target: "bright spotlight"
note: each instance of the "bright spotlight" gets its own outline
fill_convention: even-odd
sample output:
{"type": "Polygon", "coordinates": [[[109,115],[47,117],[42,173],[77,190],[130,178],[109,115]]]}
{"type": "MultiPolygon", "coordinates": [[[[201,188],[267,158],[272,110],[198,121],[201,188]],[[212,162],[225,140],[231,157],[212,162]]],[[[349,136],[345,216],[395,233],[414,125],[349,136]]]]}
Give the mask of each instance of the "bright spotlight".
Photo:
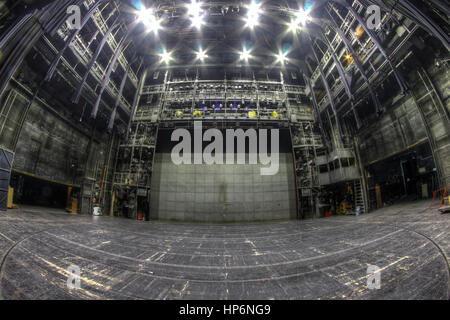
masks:
{"type": "Polygon", "coordinates": [[[293,18],[289,24],[289,31],[295,32],[303,26],[305,26],[308,21],[310,21],[310,17],[309,12],[310,11],[300,10],[296,13],[294,20],[293,18]]]}
{"type": "Polygon", "coordinates": [[[197,51],[197,59],[203,62],[208,56],[205,51],[202,50],[202,49],[199,49],[198,53],[197,51]]]}
{"type": "Polygon", "coordinates": [[[192,25],[193,26],[198,29],[202,28],[201,27],[204,23],[203,16],[194,16],[196,17],[191,17],[191,21],[192,25]]]}
{"type": "Polygon", "coordinates": [[[291,20],[291,22],[289,24],[289,31],[294,32],[294,33],[298,30],[299,26],[296,20],[291,20]]]}
{"type": "Polygon", "coordinates": [[[299,24],[306,25],[306,24],[309,20],[310,19],[309,12],[304,10],[299,10],[296,15],[296,22],[297,20],[299,24]]]}
{"type": "Polygon", "coordinates": [[[190,4],[188,6],[188,15],[193,16],[197,16],[201,14],[202,13],[201,4],[196,1],[197,0],[192,0],[190,4]]]}
{"type": "Polygon", "coordinates": [[[248,11],[246,19],[246,26],[247,26],[252,29],[258,24],[258,22],[261,10],[260,8],[260,4],[258,3],[254,0],[252,0],[251,4],[248,7],[248,11]]]}
{"type": "Polygon", "coordinates": [[[156,15],[152,9],[146,9],[143,5],[141,9],[138,13],[138,15],[139,21],[143,23],[147,28],[149,32],[157,32],[161,27],[161,21],[157,19],[156,15]]]}
{"type": "Polygon", "coordinates": [[[203,11],[201,8],[201,4],[195,0],[192,0],[190,4],[188,6],[188,14],[191,20],[192,26],[193,26],[199,30],[204,23],[204,16],[203,11]]]}
{"type": "Polygon", "coordinates": [[[247,62],[251,56],[250,54],[250,50],[248,50],[244,48],[241,54],[240,55],[240,59],[245,61],[247,62]]]}
{"type": "Polygon", "coordinates": [[[280,54],[276,55],[277,61],[276,59],[276,63],[281,63],[283,66],[284,64],[287,60],[287,53],[283,53],[281,52],[280,54]]]}
{"type": "Polygon", "coordinates": [[[160,55],[161,59],[161,63],[162,62],[166,64],[170,64],[169,63],[172,59],[171,54],[172,53],[168,52],[164,49],[162,53],[160,55]]]}

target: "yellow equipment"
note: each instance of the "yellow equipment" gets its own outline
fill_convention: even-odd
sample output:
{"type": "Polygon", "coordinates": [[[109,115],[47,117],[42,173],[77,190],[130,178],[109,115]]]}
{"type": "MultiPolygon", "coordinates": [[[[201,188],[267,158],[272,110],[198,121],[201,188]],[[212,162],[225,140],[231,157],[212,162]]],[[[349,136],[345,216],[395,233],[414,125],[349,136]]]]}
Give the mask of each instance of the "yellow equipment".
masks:
{"type": "Polygon", "coordinates": [[[257,116],[257,115],[256,111],[252,110],[248,112],[249,119],[250,118],[256,118],[257,116]]]}
{"type": "Polygon", "coordinates": [[[72,199],[70,211],[71,214],[77,214],[78,212],[78,200],[76,199],[72,199]]]}
{"type": "Polygon", "coordinates": [[[181,118],[183,115],[183,111],[179,110],[175,112],[175,114],[177,118],[181,118]]]}
{"type": "Polygon", "coordinates": [[[13,201],[14,189],[10,187],[9,186],[8,195],[7,204],[7,208],[12,209],[13,207],[13,201]]]}
{"type": "Polygon", "coordinates": [[[376,194],[377,208],[382,208],[383,206],[382,198],[381,193],[381,187],[378,185],[377,184],[375,188],[376,194]]]}
{"type": "Polygon", "coordinates": [[[345,215],[347,213],[348,207],[348,203],[345,201],[344,201],[340,203],[340,206],[338,210],[338,214],[345,215]]]}
{"type": "Polygon", "coordinates": [[[201,117],[203,114],[204,113],[200,110],[195,110],[193,114],[194,117],[201,117]]]}
{"type": "Polygon", "coordinates": [[[273,111],[272,114],[272,118],[277,119],[280,117],[279,113],[277,111],[273,111]]]}

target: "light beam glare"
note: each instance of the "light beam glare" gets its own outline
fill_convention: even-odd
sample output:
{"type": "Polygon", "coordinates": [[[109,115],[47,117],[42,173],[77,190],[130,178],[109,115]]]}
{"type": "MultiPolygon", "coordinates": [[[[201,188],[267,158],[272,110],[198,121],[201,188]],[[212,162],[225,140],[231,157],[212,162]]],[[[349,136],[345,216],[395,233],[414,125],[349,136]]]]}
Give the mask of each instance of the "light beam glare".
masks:
{"type": "Polygon", "coordinates": [[[141,9],[138,12],[138,20],[144,24],[149,32],[154,32],[156,33],[160,28],[161,30],[161,21],[157,19],[157,18],[154,12],[151,8],[147,9],[142,5],[141,9]]]}
{"type": "Polygon", "coordinates": [[[201,61],[202,63],[208,56],[204,50],[200,48],[198,52],[197,53],[197,59],[201,61]]]}
{"type": "Polygon", "coordinates": [[[252,29],[256,26],[257,26],[259,22],[258,22],[261,11],[261,5],[254,0],[252,0],[252,1],[248,7],[248,11],[246,19],[246,26],[252,29]]]}
{"type": "Polygon", "coordinates": [[[198,29],[202,28],[201,27],[204,23],[204,13],[202,9],[201,8],[201,3],[197,2],[196,0],[192,0],[190,4],[188,6],[188,15],[191,21],[192,26],[198,29]]]}
{"type": "Polygon", "coordinates": [[[160,54],[161,62],[167,64],[165,65],[169,64],[172,59],[171,54],[172,53],[168,52],[164,49],[162,53],[160,54]]]}

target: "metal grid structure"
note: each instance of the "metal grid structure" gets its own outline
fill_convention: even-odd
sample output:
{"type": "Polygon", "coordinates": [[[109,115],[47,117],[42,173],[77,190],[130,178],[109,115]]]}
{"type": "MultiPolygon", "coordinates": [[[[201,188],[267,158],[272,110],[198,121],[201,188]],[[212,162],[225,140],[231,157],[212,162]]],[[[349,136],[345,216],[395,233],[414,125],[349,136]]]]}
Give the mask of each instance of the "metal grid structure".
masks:
{"type": "MultiPolygon", "coordinates": [[[[116,190],[126,190],[125,193],[135,193],[139,189],[146,190],[146,197],[150,193],[152,163],[159,128],[192,128],[194,121],[202,121],[205,125],[220,128],[238,127],[243,128],[290,128],[295,157],[295,170],[298,181],[297,185],[300,210],[311,212],[310,204],[320,189],[318,178],[316,161],[317,153],[324,148],[320,134],[314,124],[314,112],[304,87],[299,85],[285,85],[282,72],[278,79],[269,80],[243,79],[205,80],[199,79],[198,71],[193,79],[184,80],[178,79],[168,70],[162,84],[144,86],[140,96],[140,103],[133,119],[128,143],[120,145],[117,161],[114,183],[116,190]],[[148,150],[146,158],[142,159],[142,150],[148,150]]],[[[137,196],[132,196],[134,204],[132,214],[136,214],[137,196]]]]}

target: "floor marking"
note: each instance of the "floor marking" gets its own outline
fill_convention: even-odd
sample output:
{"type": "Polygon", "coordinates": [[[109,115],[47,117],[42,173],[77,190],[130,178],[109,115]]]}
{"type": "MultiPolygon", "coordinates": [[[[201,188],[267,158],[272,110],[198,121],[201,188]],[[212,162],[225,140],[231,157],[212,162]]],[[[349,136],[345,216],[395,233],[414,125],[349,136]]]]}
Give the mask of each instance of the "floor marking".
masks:
{"type": "Polygon", "coordinates": [[[378,273],[385,270],[390,267],[406,259],[407,259],[411,258],[409,256],[405,256],[383,267],[376,270],[372,273],[359,278],[357,280],[353,280],[344,284],[345,285],[349,285],[356,282],[356,281],[360,281],[364,279],[366,279],[372,276],[374,275],[372,274],[378,273]]]}
{"type": "MultiPolygon", "coordinates": [[[[57,270],[57,272],[68,277],[72,276],[72,274],[65,269],[41,257],[39,257],[41,260],[50,266],[57,270]]],[[[95,281],[82,276],[80,276],[80,280],[81,280],[84,282],[90,284],[88,285],[103,287],[104,289],[109,291],[111,288],[110,286],[106,286],[103,284],[99,283],[95,281]]]]}
{"type": "MultiPolygon", "coordinates": [[[[46,231],[45,233],[58,239],[76,246],[107,255],[132,261],[150,264],[163,266],[167,266],[179,268],[183,268],[202,269],[206,268],[213,269],[218,269],[220,270],[224,268],[223,266],[210,266],[206,265],[202,266],[195,265],[183,265],[166,263],[156,262],[155,261],[151,262],[145,261],[147,260],[138,259],[109,252],[87,246],[80,243],[69,240],[56,235],[46,231]]],[[[353,247],[344,249],[318,256],[276,263],[270,264],[263,264],[256,266],[227,266],[228,269],[249,269],[257,267],[269,267],[292,264],[320,259],[322,258],[339,254],[349,251],[357,249],[361,247],[366,246],[384,239],[399,233],[403,232],[403,230],[397,230],[384,236],[358,245],[353,247]]],[[[157,260],[160,260],[160,256],[157,260]]]]}
{"type": "Polygon", "coordinates": [[[1,236],[10,241],[14,243],[16,241],[14,241],[5,235],[1,233],[0,232],[0,236],[1,236]]]}

